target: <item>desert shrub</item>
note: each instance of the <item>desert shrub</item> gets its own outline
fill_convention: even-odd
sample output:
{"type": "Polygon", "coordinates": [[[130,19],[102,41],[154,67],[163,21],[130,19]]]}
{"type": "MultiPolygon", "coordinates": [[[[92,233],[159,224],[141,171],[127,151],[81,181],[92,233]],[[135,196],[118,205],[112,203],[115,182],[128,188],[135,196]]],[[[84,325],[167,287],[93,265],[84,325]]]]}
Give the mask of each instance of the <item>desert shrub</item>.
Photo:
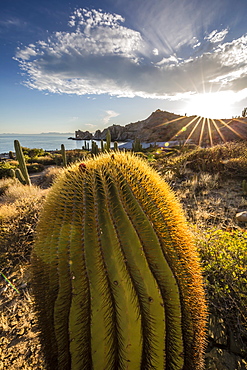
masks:
{"type": "Polygon", "coordinates": [[[1,271],[5,272],[5,268],[9,268],[17,263],[21,261],[24,262],[29,258],[36,223],[37,223],[39,213],[41,208],[47,191],[42,190],[39,188],[34,186],[28,187],[23,185],[17,181],[12,180],[12,184],[2,180],[0,180],[0,188],[6,188],[0,199],[1,200],[0,209],[0,261],[1,271]]]}
{"type": "Polygon", "coordinates": [[[84,160],[88,155],[88,152],[83,150],[77,149],[73,149],[75,150],[66,150],[66,155],[68,164],[69,163],[73,163],[80,160],[84,160]]]}
{"type": "Polygon", "coordinates": [[[36,164],[37,163],[44,165],[52,165],[56,164],[56,163],[55,159],[52,156],[46,155],[44,156],[35,157],[33,160],[36,164]]]}
{"type": "Polygon", "coordinates": [[[37,163],[28,163],[27,165],[27,169],[29,173],[40,172],[44,170],[45,168],[43,164],[37,163]]]}
{"type": "Polygon", "coordinates": [[[224,172],[230,176],[233,177],[237,177],[246,178],[247,174],[247,157],[242,155],[243,156],[241,156],[237,158],[231,158],[228,160],[226,160],[222,163],[224,163],[224,172]]]}
{"type": "Polygon", "coordinates": [[[0,162],[0,179],[5,178],[11,177],[10,171],[11,169],[15,169],[17,165],[11,164],[11,162],[4,161],[6,162],[0,162]]]}
{"type": "Polygon", "coordinates": [[[53,156],[53,160],[54,158],[55,163],[57,166],[62,164],[62,155],[58,153],[54,153],[53,156]]]}
{"type": "Polygon", "coordinates": [[[60,173],[61,169],[60,167],[50,167],[46,169],[45,170],[40,177],[37,185],[44,189],[49,188],[53,183],[59,173],[60,173]]]}
{"type": "Polygon", "coordinates": [[[247,319],[246,315],[247,297],[247,273],[246,269],[247,261],[246,247],[247,243],[247,232],[239,230],[232,231],[218,230],[213,230],[209,229],[197,241],[198,248],[200,255],[204,272],[210,312],[219,318],[223,319],[227,327],[231,329],[235,334],[247,340],[247,319]]]}
{"type": "Polygon", "coordinates": [[[185,188],[189,188],[192,196],[194,196],[194,194],[198,194],[204,190],[210,190],[214,189],[218,187],[218,182],[219,178],[218,174],[211,174],[203,172],[202,172],[194,174],[190,179],[188,179],[184,182],[184,186],[185,188]]]}
{"type": "Polygon", "coordinates": [[[243,142],[230,142],[207,148],[202,148],[198,147],[192,150],[171,158],[166,160],[165,168],[178,172],[178,168],[185,168],[190,169],[196,172],[204,172],[215,173],[219,172],[225,176],[241,176],[247,167],[247,143],[243,142]]]}
{"type": "MultiPolygon", "coordinates": [[[[10,187],[14,186],[16,184],[17,180],[12,178],[4,178],[0,180],[0,196],[2,196],[8,189],[10,187]]],[[[0,197],[0,203],[1,201],[2,197],[1,199],[0,197]]]]}
{"type": "Polygon", "coordinates": [[[32,158],[36,157],[41,156],[44,154],[44,150],[41,148],[32,148],[22,147],[23,154],[30,158],[32,158]]]}

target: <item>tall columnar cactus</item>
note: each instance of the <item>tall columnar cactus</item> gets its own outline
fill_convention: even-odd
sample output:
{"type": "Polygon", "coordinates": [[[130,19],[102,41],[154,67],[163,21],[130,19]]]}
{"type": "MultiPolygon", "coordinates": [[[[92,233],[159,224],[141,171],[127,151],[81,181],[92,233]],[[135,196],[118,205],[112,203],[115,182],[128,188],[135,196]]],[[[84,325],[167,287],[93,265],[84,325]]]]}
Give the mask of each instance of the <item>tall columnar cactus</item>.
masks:
{"type": "Polygon", "coordinates": [[[132,150],[135,152],[141,152],[143,148],[142,149],[142,145],[139,138],[136,138],[134,142],[132,144],[132,150]]]}
{"type": "Polygon", "coordinates": [[[107,130],[106,139],[106,151],[108,152],[110,151],[111,139],[111,133],[109,129],[107,130]]]}
{"type": "Polygon", "coordinates": [[[91,154],[95,156],[96,155],[98,155],[99,151],[98,145],[97,145],[95,141],[92,141],[92,143],[91,154]]]}
{"type": "Polygon", "coordinates": [[[199,370],[203,368],[203,358],[206,309],[200,268],[197,255],[180,206],[171,190],[158,174],[141,159],[133,155],[118,152],[100,155],[81,164],[74,165],[64,171],[49,193],[37,230],[37,236],[32,255],[33,287],[48,369],[98,370],[135,369],[199,370]]]}
{"type": "Polygon", "coordinates": [[[14,148],[15,146],[16,157],[19,163],[19,167],[23,178],[24,178],[25,182],[25,184],[30,185],[31,185],[31,183],[27,169],[26,163],[25,160],[20,143],[18,140],[14,140],[14,148]]]}
{"type": "Polygon", "coordinates": [[[61,144],[61,150],[63,165],[65,168],[67,165],[67,159],[66,152],[64,144],[61,144]]]}

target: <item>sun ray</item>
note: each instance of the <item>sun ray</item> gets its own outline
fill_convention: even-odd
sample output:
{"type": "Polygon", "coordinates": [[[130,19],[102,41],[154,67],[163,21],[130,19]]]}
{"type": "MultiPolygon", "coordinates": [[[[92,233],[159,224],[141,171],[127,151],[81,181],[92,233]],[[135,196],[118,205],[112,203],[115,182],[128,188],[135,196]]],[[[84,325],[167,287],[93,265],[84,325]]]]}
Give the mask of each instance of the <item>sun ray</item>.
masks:
{"type": "Polygon", "coordinates": [[[170,141],[172,140],[181,133],[187,129],[187,127],[191,125],[195,120],[199,118],[199,116],[197,116],[190,121],[189,122],[189,123],[182,128],[174,135],[173,136],[170,140],[170,141]]]}
{"type": "Polygon", "coordinates": [[[243,135],[242,135],[235,130],[230,126],[229,127],[229,123],[233,121],[232,119],[227,125],[222,119],[219,119],[220,122],[226,127],[242,139],[244,139],[243,135]]]}
{"type": "Polygon", "coordinates": [[[213,145],[212,134],[211,130],[210,121],[208,117],[207,119],[208,133],[209,134],[210,144],[211,148],[213,145]]]}
{"type": "Polygon", "coordinates": [[[203,122],[201,128],[199,141],[198,145],[201,146],[201,144],[203,136],[204,131],[205,121],[206,120],[203,116],[203,122]]]}
{"type": "MultiPolygon", "coordinates": [[[[242,123],[247,124],[247,122],[242,119],[243,120],[236,118],[233,119],[232,118],[230,122],[236,121],[242,123]]],[[[228,121],[228,123],[229,123],[229,122],[228,121]]]]}
{"type": "Polygon", "coordinates": [[[184,144],[185,146],[186,144],[193,134],[195,130],[199,124],[203,117],[200,117],[198,121],[194,126],[192,130],[188,136],[184,144]]]}
{"type": "Polygon", "coordinates": [[[167,122],[159,124],[159,125],[155,127],[158,127],[163,126],[171,123],[185,118],[187,116],[183,116],[178,118],[177,118],[167,122]]]}
{"type": "Polygon", "coordinates": [[[214,119],[211,119],[211,120],[219,135],[223,141],[224,142],[226,142],[226,140],[223,134],[220,130],[218,126],[217,125],[217,124],[214,119]]]}

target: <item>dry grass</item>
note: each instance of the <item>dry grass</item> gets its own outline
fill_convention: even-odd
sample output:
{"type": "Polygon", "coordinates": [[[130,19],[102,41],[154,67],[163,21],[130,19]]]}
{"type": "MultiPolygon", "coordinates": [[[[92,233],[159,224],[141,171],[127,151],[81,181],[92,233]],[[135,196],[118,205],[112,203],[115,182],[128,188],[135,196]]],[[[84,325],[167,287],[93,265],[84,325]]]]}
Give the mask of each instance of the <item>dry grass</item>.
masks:
{"type": "Polygon", "coordinates": [[[16,180],[8,179],[0,180],[0,187],[2,194],[0,200],[0,238],[1,252],[0,256],[1,276],[0,287],[1,297],[0,336],[0,369],[23,369],[27,370],[36,369],[44,369],[39,340],[37,334],[37,329],[32,299],[30,295],[30,290],[29,261],[35,228],[39,213],[46,195],[47,191],[34,186],[28,187],[21,184],[16,180]],[[8,279],[10,283],[5,280],[8,279]]]}
{"type": "MultiPolygon", "coordinates": [[[[0,280],[1,304],[0,327],[0,370],[15,369],[45,369],[40,345],[31,292],[30,282],[29,263],[35,228],[48,189],[59,171],[57,168],[50,168],[32,181],[40,186],[25,187],[12,179],[0,179],[0,241],[1,249],[0,260],[1,272],[11,281],[12,287],[2,276],[0,280]]],[[[187,166],[187,159],[178,161],[175,157],[170,159],[174,164],[174,168],[167,166],[166,157],[152,163],[174,190],[182,204],[189,223],[200,233],[213,228],[225,230],[238,230],[245,228],[245,224],[238,224],[235,219],[235,215],[239,209],[247,207],[247,200],[242,191],[240,178],[226,178],[222,172],[194,170],[187,166]]],[[[227,160],[225,150],[223,160],[227,160]]],[[[217,154],[209,152],[214,158],[217,154]]],[[[230,152],[236,153],[236,148],[230,152]]]]}

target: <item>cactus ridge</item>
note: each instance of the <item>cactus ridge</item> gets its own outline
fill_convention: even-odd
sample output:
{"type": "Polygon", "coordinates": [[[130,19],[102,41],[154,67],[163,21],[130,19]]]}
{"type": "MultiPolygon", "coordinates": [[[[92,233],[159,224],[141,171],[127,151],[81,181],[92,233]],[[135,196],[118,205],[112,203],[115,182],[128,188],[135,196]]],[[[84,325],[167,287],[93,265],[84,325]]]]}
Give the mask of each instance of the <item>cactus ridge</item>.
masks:
{"type": "MultiPolygon", "coordinates": [[[[162,248],[158,237],[154,231],[150,221],[142,209],[133,195],[128,185],[122,181],[122,190],[126,193],[125,200],[122,198],[122,204],[126,204],[128,208],[126,211],[130,220],[132,221],[139,238],[140,238],[149,267],[156,280],[162,295],[163,301],[161,304],[165,306],[166,316],[167,337],[166,344],[166,352],[168,357],[178,357],[178,354],[182,352],[183,346],[181,339],[182,334],[181,329],[181,315],[178,286],[173,273],[163,254],[162,248]],[[176,327],[173,322],[178,322],[176,327]],[[141,229],[141,233],[137,231],[141,229]],[[154,246],[151,249],[150,246],[154,246]]],[[[128,238],[124,232],[122,229],[124,235],[128,238]]]]}
{"type": "Polygon", "coordinates": [[[37,230],[38,234],[32,257],[34,291],[47,361],[48,369],[142,369],[197,370],[202,369],[202,355],[204,347],[205,321],[205,304],[199,265],[190,234],[186,227],[184,217],[174,195],[160,177],[139,158],[132,155],[117,152],[113,155],[107,153],[86,161],[86,169],[82,172],[77,164],[67,168],[56,182],[49,194],[37,230]]]}
{"type": "MultiPolygon", "coordinates": [[[[184,323],[183,327],[184,343],[187,348],[187,353],[190,355],[186,357],[185,369],[190,368],[189,362],[197,358],[199,363],[200,353],[200,348],[202,344],[205,333],[200,326],[194,328],[194,324],[198,319],[198,317],[205,317],[205,307],[203,295],[200,293],[202,280],[198,267],[198,259],[194,252],[191,241],[191,237],[186,229],[182,226],[185,220],[182,211],[176,201],[174,194],[165,189],[166,184],[160,182],[157,175],[153,174],[157,179],[157,192],[153,192],[152,186],[153,182],[152,174],[140,176],[138,181],[135,175],[135,164],[132,163],[125,174],[136,198],[141,202],[141,206],[146,214],[150,216],[155,230],[159,230],[160,240],[165,257],[174,272],[180,291],[180,295],[184,296],[181,302],[183,319],[184,323]],[[193,338],[192,333],[196,331],[198,342],[198,347],[192,345],[193,338]],[[195,301],[193,292],[197,286],[198,291],[198,299],[195,301]],[[160,199],[163,192],[163,207],[161,206],[160,199]],[[188,269],[183,268],[190,260],[190,265],[188,269]],[[168,214],[167,209],[173,210],[168,214]]],[[[143,175],[145,171],[140,171],[143,175]]]]}

